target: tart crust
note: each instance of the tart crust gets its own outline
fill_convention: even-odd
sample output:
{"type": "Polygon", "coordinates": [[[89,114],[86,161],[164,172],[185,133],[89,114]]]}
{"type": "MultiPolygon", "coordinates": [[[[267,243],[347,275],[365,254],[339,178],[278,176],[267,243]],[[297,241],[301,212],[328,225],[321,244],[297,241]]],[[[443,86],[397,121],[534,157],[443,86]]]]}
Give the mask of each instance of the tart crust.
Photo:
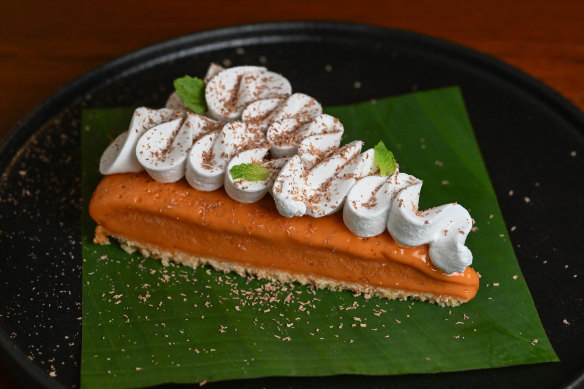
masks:
{"type": "Polygon", "coordinates": [[[394,299],[414,299],[436,303],[443,306],[456,306],[473,298],[478,290],[479,282],[477,273],[469,266],[464,273],[446,274],[430,263],[427,246],[405,247],[398,245],[387,232],[373,238],[361,238],[351,233],[345,226],[339,213],[319,218],[304,217],[287,219],[279,214],[272,199],[268,196],[256,203],[244,204],[231,200],[222,189],[210,192],[196,191],[184,179],[173,184],[155,182],[145,173],[130,173],[105,176],[96,189],[90,203],[90,215],[98,223],[94,240],[98,244],[108,244],[110,236],[118,240],[125,251],[139,250],[143,255],[161,259],[165,265],[171,261],[195,268],[200,265],[209,265],[218,270],[286,282],[297,282],[335,290],[348,290],[394,299]]]}

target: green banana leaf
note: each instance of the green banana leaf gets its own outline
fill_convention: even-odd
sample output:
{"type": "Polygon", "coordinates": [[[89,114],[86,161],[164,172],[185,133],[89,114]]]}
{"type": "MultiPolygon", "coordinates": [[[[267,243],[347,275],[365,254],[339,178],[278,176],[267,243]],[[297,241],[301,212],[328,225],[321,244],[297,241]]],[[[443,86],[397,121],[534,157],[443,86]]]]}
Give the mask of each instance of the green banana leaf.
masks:
{"type": "Polygon", "coordinates": [[[186,383],[270,376],[318,376],[340,374],[366,374],[383,375],[455,371],[554,361],[559,361],[546,336],[514,254],[497,201],[479,150],[458,88],[446,88],[351,105],[326,108],[326,112],[339,118],[345,127],[345,140],[361,139],[371,148],[381,139],[394,152],[401,170],[425,180],[421,195],[421,208],[456,201],[470,210],[477,227],[468,237],[467,243],[474,255],[474,267],[481,275],[481,287],[475,299],[456,308],[443,308],[433,304],[411,301],[394,301],[346,292],[336,292],[293,284],[283,284],[226,274],[204,267],[195,270],[181,266],[162,266],[159,261],[125,253],[116,242],[108,246],[94,245],[92,241],[95,224],[87,214],[87,204],[99,180],[98,165],[100,154],[114,137],[128,127],[132,109],[96,109],[83,112],[83,296],[83,331],[81,381],[83,388],[116,388],[146,386],[169,382],[186,383]]]}

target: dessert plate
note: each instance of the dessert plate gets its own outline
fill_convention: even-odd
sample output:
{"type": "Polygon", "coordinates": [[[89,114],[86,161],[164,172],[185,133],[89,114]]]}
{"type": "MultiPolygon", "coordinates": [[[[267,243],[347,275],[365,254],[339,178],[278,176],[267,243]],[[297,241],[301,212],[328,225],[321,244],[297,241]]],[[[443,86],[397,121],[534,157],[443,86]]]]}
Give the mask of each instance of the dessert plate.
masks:
{"type": "Polygon", "coordinates": [[[193,34],[142,49],[102,66],[64,87],[18,123],[0,145],[0,248],[0,347],[6,362],[30,385],[49,387],[78,386],[81,342],[80,135],[81,110],[86,107],[162,106],[171,89],[173,79],[184,74],[202,74],[213,60],[228,65],[257,64],[285,74],[295,88],[317,98],[326,106],[343,104],[454,85],[460,86],[520,264],[550,340],[562,362],[433,375],[300,377],[270,378],[212,383],[210,387],[250,386],[277,387],[355,387],[359,386],[396,387],[450,387],[461,384],[477,387],[507,386],[574,387],[584,382],[584,352],[578,340],[584,339],[584,263],[580,260],[583,247],[578,226],[584,210],[584,199],[577,183],[582,171],[584,113],[538,81],[499,61],[451,43],[407,32],[353,24],[298,22],[241,26],[193,34]],[[560,211],[560,204],[571,207],[560,211]]]}

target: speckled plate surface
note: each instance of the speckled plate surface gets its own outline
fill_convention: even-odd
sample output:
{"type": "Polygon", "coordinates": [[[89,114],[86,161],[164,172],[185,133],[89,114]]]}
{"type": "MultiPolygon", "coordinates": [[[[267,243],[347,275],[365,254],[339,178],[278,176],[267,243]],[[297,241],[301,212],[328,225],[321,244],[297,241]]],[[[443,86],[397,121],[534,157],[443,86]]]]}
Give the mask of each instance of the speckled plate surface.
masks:
{"type": "Polygon", "coordinates": [[[271,378],[209,384],[209,387],[413,387],[451,387],[459,384],[474,387],[509,387],[513,386],[572,387],[584,384],[584,282],[583,244],[580,219],[584,212],[584,198],[579,181],[584,167],[584,114],[565,99],[529,76],[494,59],[450,43],[406,32],[349,24],[300,22],[242,26],[194,34],[151,46],[104,65],[64,87],[20,121],[0,145],[0,348],[6,364],[12,367],[25,384],[48,387],[78,387],[81,337],[80,158],[80,114],[83,107],[162,106],[176,74],[203,74],[211,60],[229,65],[262,64],[285,74],[295,88],[318,98],[325,105],[341,104],[458,84],[462,91],[473,126],[502,209],[523,272],[551,342],[563,362],[446,374],[381,377],[345,376],[314,378],[271,378]],[[570,210],[560,210],[559,204],[567,204],[570,210]]]}

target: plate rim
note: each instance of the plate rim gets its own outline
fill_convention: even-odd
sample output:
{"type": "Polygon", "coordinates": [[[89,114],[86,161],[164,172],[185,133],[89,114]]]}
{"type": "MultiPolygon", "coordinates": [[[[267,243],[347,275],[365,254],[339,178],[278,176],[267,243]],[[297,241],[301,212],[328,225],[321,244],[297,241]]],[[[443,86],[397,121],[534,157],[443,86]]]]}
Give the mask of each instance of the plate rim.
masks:
{"type": "MultiPolygon", "coordinates": [[[[248,38],[257,38],[268,35],[279,37],[287,36],[305,39],[312,37],[324,36],[326,32],[345,36],[365,35],[374,36],[380,39],[384,36],[390,36],[425,48],[430,47],[441,55],[450,54],[458,61],[472,65],[511,84],[539,100],[577,128],[580,136],[584,135],[584,112],[571,101],[543,82],[523,71],[496,58],[458,43],[413,31],[360,23],[328,21],[287,21],[285,22],[267,22],[244,24],[198,31],[151,44],[110,60],[92,69],[64,85],[30,110],[0,139],[0,177],[9,167],[11,162],[17,153],[36,132],[51,118],[66,109],[76,101],[84,97],[87,92],[97,87],[103,87],[112,82],[127,75],[129,70],[140,71],[140,65],[171,57],[178,58],[188,55],[185,48],[196,45],[215,46],[227,43],[226,47],[237,47],[248,38]]],[[[9,367],[14,370],[12,375],[21,383],[50,388],[64,387],[60,382],[53,379],[36,363],[28,358],[23,350],[13,343],[4,328],[0,327],[0,359],[5,367],[9,367]]],[[[573,388],[584,383],[584,368],[576,376],[571,378],[566,387],[573,388]]]]}

